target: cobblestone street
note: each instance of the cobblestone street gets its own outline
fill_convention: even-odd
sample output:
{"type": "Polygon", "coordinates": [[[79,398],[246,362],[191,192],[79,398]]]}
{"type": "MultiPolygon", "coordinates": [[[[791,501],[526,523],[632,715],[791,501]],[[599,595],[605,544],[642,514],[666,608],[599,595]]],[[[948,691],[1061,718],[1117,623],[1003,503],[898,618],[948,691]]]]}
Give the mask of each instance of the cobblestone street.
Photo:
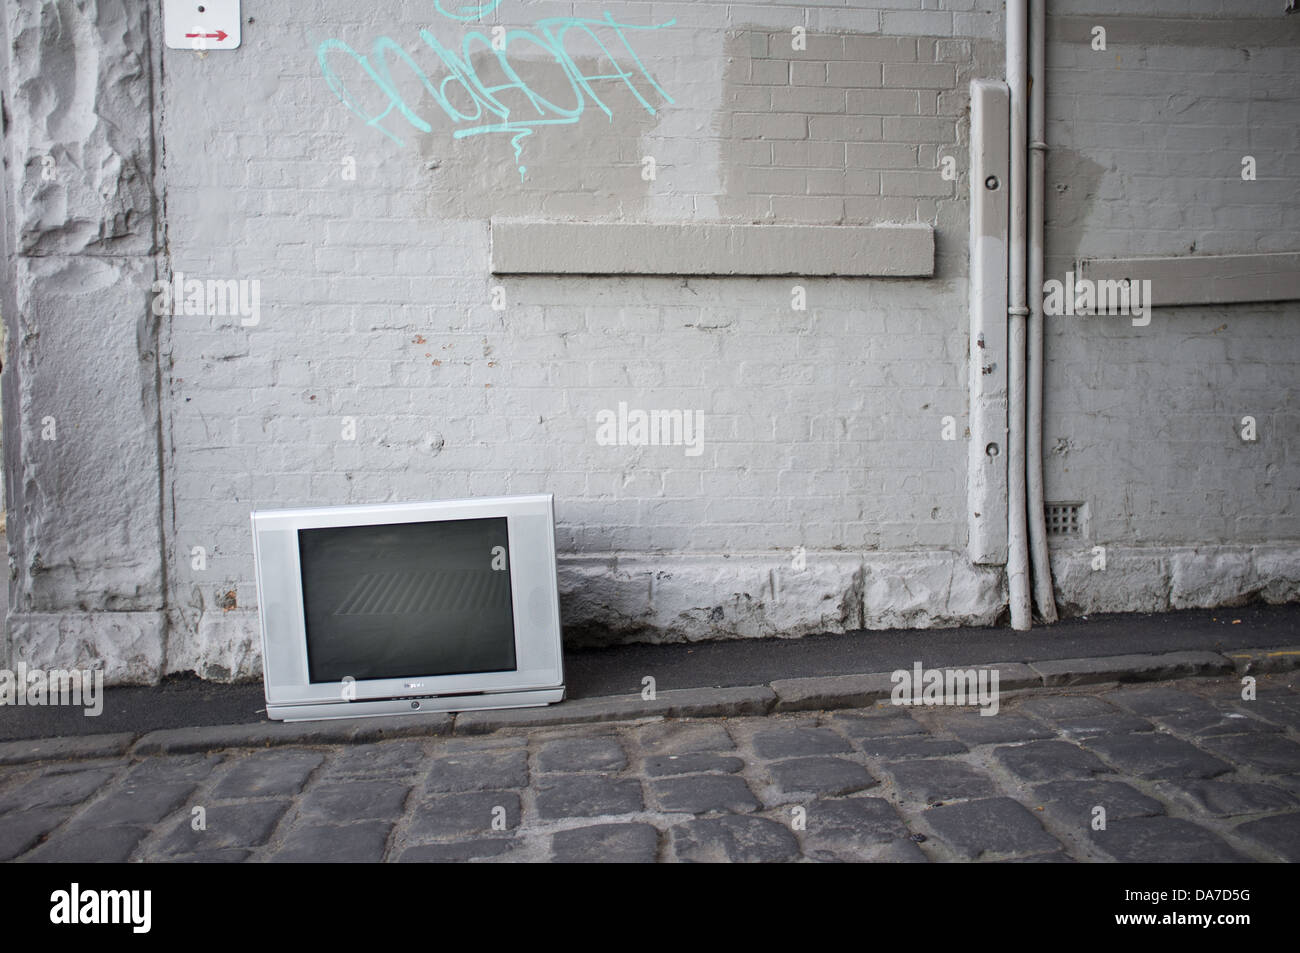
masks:
{"type": "Polygon", "coordinates": [[[1300,861],[1300,697],[1293,672],[1260,677],[1257,701],[1242,700],[1241,679],[1227,676],[1066,691],[1042,689],[1004,695],[998,715],[982,717],[976,709],[891,706],[731,718],[655,719],[558,727],[512,728],[470,737],[431,736],[356,744],[310,745],[36,762],[0,768],[0,858],[36,861],[862,861],[1300,861]]]}

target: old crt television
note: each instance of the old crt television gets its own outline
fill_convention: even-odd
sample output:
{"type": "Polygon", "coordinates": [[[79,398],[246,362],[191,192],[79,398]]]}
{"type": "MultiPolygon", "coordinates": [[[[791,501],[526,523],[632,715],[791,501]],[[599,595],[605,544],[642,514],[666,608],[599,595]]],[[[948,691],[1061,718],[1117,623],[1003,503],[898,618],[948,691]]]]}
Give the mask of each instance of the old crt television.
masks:
{"type": "Polygon", "coordinates": [[[552,496],[544,495],[467,500],[255,511],[252,516],[267,712],[271,719],[300,720],[534,706],[562,701],[564,694],[552,496]]]}

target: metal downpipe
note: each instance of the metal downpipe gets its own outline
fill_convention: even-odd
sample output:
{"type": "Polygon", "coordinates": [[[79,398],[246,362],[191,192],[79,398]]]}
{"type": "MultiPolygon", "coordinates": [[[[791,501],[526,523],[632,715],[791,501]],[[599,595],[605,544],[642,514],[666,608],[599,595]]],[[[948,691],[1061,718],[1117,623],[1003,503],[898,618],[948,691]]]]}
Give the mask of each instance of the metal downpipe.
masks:
{"type": "Polygon", "coordinates": [[[1008,550],[1007,570],[1011,624],[1015,630],[1028,630],[1032,624],[1027,516],[1026,462],[1027,389],[1026,338],[1027,179],[1026,173],[1028,93],[1028,0],[1007,0],[1006,27],[1006,79],[1010,96],[1010,191],[1008,289],[1008,550]]]}
{"type": "Polygon", "coordinates": [[[1049,624],[1057,621],[1045,520],[1043,466],[1044,334],[1043,294],[1044,274],[1045,119],[1045,36],[1046,0],[1029,0],[1031,10],[1029,40],[1030,62],[1029,135],[1029,226],[1027,366],[1027,514],[1034,599],[1041,620],[1049,624]]]}

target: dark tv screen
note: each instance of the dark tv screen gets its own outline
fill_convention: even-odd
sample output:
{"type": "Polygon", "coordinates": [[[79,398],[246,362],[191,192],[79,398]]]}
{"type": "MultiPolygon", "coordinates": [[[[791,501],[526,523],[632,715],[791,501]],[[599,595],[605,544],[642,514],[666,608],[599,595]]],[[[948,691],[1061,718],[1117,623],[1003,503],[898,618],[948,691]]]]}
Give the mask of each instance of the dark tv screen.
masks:
{"type": "Polygon", "coordinates": [[[507,517],[298,530],[310,680],[315,683],[354,680],[513,671],[516,667],[507,517]]]}

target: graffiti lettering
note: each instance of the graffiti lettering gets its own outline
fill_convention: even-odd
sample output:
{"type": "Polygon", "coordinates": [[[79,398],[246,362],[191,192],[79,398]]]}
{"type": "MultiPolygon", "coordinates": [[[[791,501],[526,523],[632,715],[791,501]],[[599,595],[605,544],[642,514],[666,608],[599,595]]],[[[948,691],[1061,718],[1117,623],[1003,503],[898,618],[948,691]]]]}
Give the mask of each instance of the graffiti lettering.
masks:
{"type": "MultiPolygon", "coordinates": [[[[405,145],[402,122],[418,132],[429,133],[434,127],[398,90],[393,69],[407,70],[455,126],[454,139],[490,133],[508,133],[518,163],[522,157],[522,141],[542,126],[575,124],[590,103],[612,120],[614,112],[597,93],[592,83],[612,82],[624,85],[647,112],[657,114],[648,96],[674,102],[651,75],[630,43],[633,32],[671,27],[675,20],[649,26],[617,22],[607,12],[602,19],[570,17],[549,18],[538,21],[532,30],[509,30],[495,40],[475,30],[464,35],[459,54],[443,45],[429,29],[420,30],[421,41],[438,57],[446,74],[433,80],[407,51],[388,35],[375,38],[369,56],[361,54],[339,39],[327,39],[317,47],[317,59],[328,86],[350,111],[399,145],[405,145]],[[553,63],[561,69],[574,100],[558,104],[539,94],[517,71],[521,68],[553,63]],[[593,41],[598,51],[599,71],[584,73],[567,50],[571,35],[593,41]],[[351,81],[356,84],[358,69],[379,93],[379,108],[367,107],[340,74],[337,67],[351,67],[351,81]],[[476,49],[489,53],[495,60],[506,81],[488,86],[479,76],[471,60],[476,49]],[[525,61],[517,54],[527,47],[542,51],[544,58],[525,61]],[[502,100],[509,98],[516,103],[513,108],[502,100]]],[[[452,20],[470,21],[495,8],[498,2],[476,5],[435,4],[439,13],[452,20]]],[[[519,163],[521,180],[527,167],[519,163]]]]}

